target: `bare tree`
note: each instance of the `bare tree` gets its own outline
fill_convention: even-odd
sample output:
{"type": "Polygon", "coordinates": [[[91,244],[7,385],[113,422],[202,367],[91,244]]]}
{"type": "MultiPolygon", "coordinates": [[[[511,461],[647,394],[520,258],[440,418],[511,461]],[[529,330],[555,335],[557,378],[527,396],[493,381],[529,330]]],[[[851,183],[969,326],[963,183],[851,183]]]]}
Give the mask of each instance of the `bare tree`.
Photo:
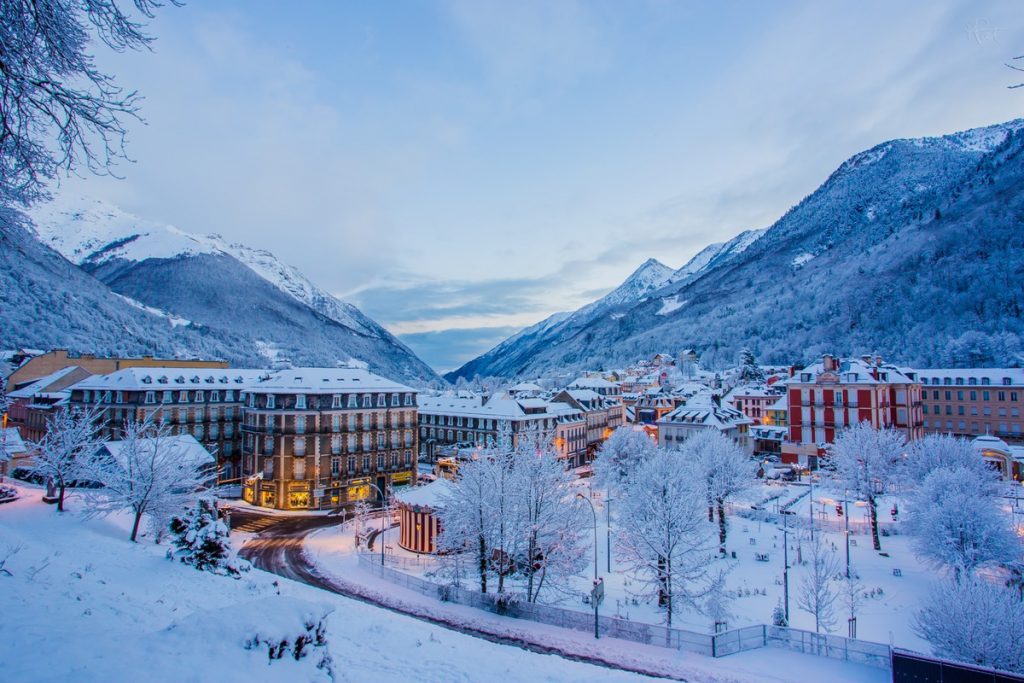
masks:
{"type": "Polygon", "coordinates": [[[834,553],[825,544],[821,534],[817,534],[809,545],[809,564],[801,580],[797,603],[801,609],[813,615],[815,619],[815,630],[820,633],[822,629],[830,633],[835,625],[834,603],[838,596],[833,583],[835,576],[839,570],[839,565],[834,553]]]}
{"type": "Polygon", "coordinates": [[[706,498],[708,502],[708,519],[713,522],[715,509],[718,517],[720,553],[725,553],[725,546],[727,535],[727,525],[725,513],[725,506],[728,500],[752,485],[755,479],[756,464],[741,450],[734,440],[713,429],[702,429],[683,442],[681,450],[685,457],[694,464],[706,486],[706,498]]]}
{"type": "Polygon", "coordinates": [[[83,472],[89,479],[103,485],[102,489],[90,491],[88,495],[89,513],[102,515],[127,508],[134,514],[130,540],[136,541],[141,520],[147,513],[157,526],[179,513],[194,500],[197,492],[208,488],[211,478],[212,457],[194,439],[171,435],[169,424],[155,421],[151,412],[143,421],[129,420],[124,425],[121,440],[107,443],[85,462],[83,472]]]}
{"type": "Polygon", "coordinates": [[[857,572],[851,566],[849,574],[843,578],[842,587],[842,599],[849,615],[848,619],[849,629],[848,635],[852,638],[856,637],[856,632],[855,625],[857,616],[864,601],[864,585],[860,580],[857,572]]]}
{"type": "Polygon", "coordinates": [[[73,481],[82,477],[84,463],[97,445],[96,437],[100,412],[98,408],[72,410],[65,407],[57,410],[47,421],[46,432],[41,440],[30,445],[35,454],[28,469],[32,475],[39,477],[47,484],[47,498],[57,497],[57,510],[63,513],[66,489],[73,481]]]}
{"type": "MultiPolygon", "coordinates": [[[[29,204],[47,196],[46,184],[62,168],[69,172],[83,166],[95,173],[109,173],[118,158],[124,158],[125,118],[138,118],[139,96],[116,85],[113,77],[98,70],[90,47],[99,41],[117,52],[146,48],[154,39],[143,31],[143,25],[121,6],[129,3],[116,0],[1,0],[0,5],[0,201],[29,204]]],[[[162,4],[157,0],[132,0],[131,4],[143,18],[152,18],[154,10],[162,4]]]]}
{"type": "Polygon", "coordinates": [[[894,481],[900,470],[901,457],[905,449],[903,436],[893,429],[877,429],[867,422],[860,422],[839,432],[835,442],[829,445],[828,451],[836,472],[836,477],[841,488],[847,489],[851,494],[868,503],[873,544],[875,550],[880,550],[877,513],[877,499],[889,484],[894,481]]]}

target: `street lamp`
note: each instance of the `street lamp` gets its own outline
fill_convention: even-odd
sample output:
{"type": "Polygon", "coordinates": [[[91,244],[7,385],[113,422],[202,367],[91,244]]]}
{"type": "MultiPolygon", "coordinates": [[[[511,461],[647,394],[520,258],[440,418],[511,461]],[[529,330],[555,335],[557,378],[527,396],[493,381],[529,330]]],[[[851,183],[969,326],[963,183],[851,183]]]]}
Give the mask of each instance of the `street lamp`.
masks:
{"type": "Polygon", "coordinates": [[[368,486],[376,490],[381,497],[382,505],[382,513],[380,539],[381,555],[381,565],[384,566],[385,562],[384,535],[386,530],[387,512],[387,500],[383,491],[376,485],[372,483],[368,483],[368,486]]]}
{"type": "Polygon", "coordinates": [[[591,597],[594,608],[594,631],[595,639],[599,639],[599,621],[598,609],[599,605],[598,594],[598,586],[599,582],[598,573],[598,546],[597,519],[596,510],[591,500],[581,493],[577,493],[576,497],[586,502],[590,507],[593,517],[594,539],[594,587],[591,593],[591,597]]]}
{"type": "Polygon", "coordinates": [[[788,571],[789,567],[788,560],[788,515],[784,511],[783,516],[784,525],[782,529],[784,536],[784,569],[783,573],[784,599],[784,606],[786,623],[789,624],[790,613],[789,606],[789,590],[788,571]]]}
{"type": "Polygon", "coordinates": [[[612,571],[611,537],[610,530],[610,504],[612,500],[611,497],[610,486],[607,490],[606,501],[606,519],[607,527],[606,525],[607,555],[607,570],[610,575],[612,571]]]}
{"type": "Polygon", "coordinates": [[[848,508],[848,490],[844,490],[844,496],[843,505],[844,509],[846,557],[846,578],[850,580],[850,543],[849,520],[850,512],[848,508]]]}

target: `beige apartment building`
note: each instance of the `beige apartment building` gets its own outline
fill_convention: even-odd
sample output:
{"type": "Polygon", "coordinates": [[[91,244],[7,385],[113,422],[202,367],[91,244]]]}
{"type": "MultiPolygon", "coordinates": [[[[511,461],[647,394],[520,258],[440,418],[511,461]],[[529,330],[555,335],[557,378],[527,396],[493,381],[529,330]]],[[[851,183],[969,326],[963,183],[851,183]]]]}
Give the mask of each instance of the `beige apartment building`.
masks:
{"type": "Polygon", "coordinates": [[[989,434],[998,436],[1009,443],[1024,442],[1022,411],[1024,407],[1024,368],[995,368],[991,369],[926,369],[914,370],[922,386],[922,395],[924,428],[926,433],[947,433],[967,437],[989,434]]]}

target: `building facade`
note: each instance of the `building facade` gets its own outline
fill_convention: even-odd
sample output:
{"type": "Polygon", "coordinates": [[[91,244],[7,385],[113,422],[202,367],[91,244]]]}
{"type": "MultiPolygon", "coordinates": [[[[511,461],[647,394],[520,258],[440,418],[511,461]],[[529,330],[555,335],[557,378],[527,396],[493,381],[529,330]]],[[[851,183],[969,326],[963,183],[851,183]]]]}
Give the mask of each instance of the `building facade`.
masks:
{"type": "Polygon", "coordinates": [[[364,499],[379,499],[390,494],[393,487],[415,483],[417,440],[417,390],[360,369],[295,368],[279,372],[244,391],[243,430],[243,498],[255,505],[290,510],[331,508],[364,499]]]}
{"type": "Polygon", "coordinates": [[[658,443],[660,447],[669,448],[677,447],[688,438],[698,431],[708,429],[714,429],[726,436],[733,439],[743,452],[748,454],[752,452],[749,431],[752,421],[742,413],[731,406],[722,404],[719,399],[705,392],[691,397],[686,403],[671,412],[658,421],[658,443]]]}
{"type": "Polygon", "coordinates": [[[593,460],[599,448],[614,431],[625,424],[625,408],[617,394],[602,395],[588,389],[567,389],[558,393],[552,398],[552,402],[563,403],[583,414],[586,424],[586,462],[593,460]]]}
{"type": "Polygon", "coordinates": [[[973,437],[987,434],[994,435],[1010,443],[1024,443],[1022,411],[1024,407],[1024,369],[1016,368],[992,369],[923,369],[914,371],[921,384],[924,433],[946,433],[966,437],[973,437]]]}
{"type": "Polygon", "coordinates": [[[893,365],[883,363],[880,357],[863,357],[859,359],[839,359],[826,354],[821,361],[796,372],[784,384],[788,400],[788,435],[782,446],[782,461],[816,469],[819,457],[825,455],[827,445],[834,441],[839,430],[859,422],[868,422],[878,429],[887,428],[900,430],[908,441],[920,438],[924,434],[921,385],[910,373],[893,365]]]}
{"type": "Polygon", "coordinates": [[[69,402],[72,407],[88,409],[97,408],[100,412],[99,439],[120,440],[124,423],[129,420],[142,421],[152,414],[155,420],[169,425],[172,435],[191,435],[217,458],[218,483],[224,485],[241,483],[241,412],[244,390],[268,376],[266,370],[206,368],[159,368],[134,367],[103,375],[95,375],[73,385],[69,402]]]}
{"type": "Polygon", "coordinates": [[[228,369],[227,361],[192,359],[162,359],[146,356],[136,358],[100,357],[90,354],[73,354],[63,349],[56,349],[30,358],[17,368],[7,379],[8,390],[20,388],[30,382],[68,367],[77,366],[95,375],[111,374],[119,370],[135,367],[150,368],[203,369],[207,370],[228,369]]]}

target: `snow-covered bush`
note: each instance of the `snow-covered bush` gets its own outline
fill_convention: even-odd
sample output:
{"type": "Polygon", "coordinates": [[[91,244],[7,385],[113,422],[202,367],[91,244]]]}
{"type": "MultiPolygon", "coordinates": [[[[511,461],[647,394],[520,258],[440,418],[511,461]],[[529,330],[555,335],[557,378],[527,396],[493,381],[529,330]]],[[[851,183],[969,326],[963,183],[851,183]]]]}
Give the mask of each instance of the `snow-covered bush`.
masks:
{"type": "Polygon", "coordinates": [[[177,549],[174,554],[181,562],[193,566],[197,569],[238,578],[244,572],[252,568],[248,562],[236,557],[230,543],[228,527],[219,519],[218,511],[215,503],[207,498],[198,499],[197,505],[181,516],[174,517],[170,523],[170,530],[174,537],[173,544],[177,549]]]}
{"type": "Polygon", "coordinates": [[[781,601],[777,603],[772,612],[771,621],[773,626],[780,627],[788,627],[788,621],[783,607],[781,601]]]}
{"type": "Polygon", "coordinates": [[[0,484],[0,503],[12,501],[18,498],[19,495],[17,489],[10,486],[0,484]]]}

